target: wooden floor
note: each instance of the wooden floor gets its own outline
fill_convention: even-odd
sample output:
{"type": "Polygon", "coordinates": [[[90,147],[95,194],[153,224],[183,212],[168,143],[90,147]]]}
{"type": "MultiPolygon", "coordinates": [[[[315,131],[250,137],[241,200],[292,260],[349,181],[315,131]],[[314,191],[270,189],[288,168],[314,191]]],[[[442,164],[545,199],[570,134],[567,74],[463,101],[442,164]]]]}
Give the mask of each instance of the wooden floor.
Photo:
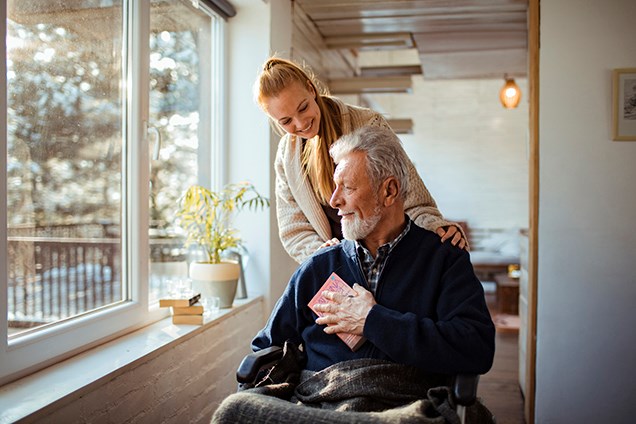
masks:
{"type": "Polygon", "coordinates": [[[518,334],[509,332],[502,333],[498,332],[496,336],[496,349],[493,367],[488,373],[480,377],[478,388],[478,396],[490,411],[494,414],[497,424],[525,424],[523,399],[518,381],[518,334]]]}

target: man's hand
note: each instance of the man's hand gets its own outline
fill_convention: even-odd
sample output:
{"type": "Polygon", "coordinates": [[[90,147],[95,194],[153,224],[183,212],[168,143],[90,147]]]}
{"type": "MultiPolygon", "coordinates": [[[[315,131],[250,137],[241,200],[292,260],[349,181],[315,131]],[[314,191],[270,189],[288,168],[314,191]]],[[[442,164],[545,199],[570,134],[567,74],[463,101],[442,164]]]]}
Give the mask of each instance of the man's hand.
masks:
{"type": "Polygon", "coordinates": [[[445,229],[442,227],[437,228],[436,232],[441,238],[442,243],[451,238],[451,244],[460,248],[460,249],[464,249],[466,246],[466,241],[463,237],[461,232],[456,226],[452,225],[445,229]]]}
{"type": "Polygon", "coordinates": [[[325,304],[315,304],[315,310],[324,314],[317,319],[316,323],[320,325],[328,325],[324,330],[326,334],[347,333],[358,335],[362,335],[366,318],[370,310],[376,303],[372,294],[357,283],[352,286],[357,295],[349,297],[338,293],[327,291],[323,291],[323,297],[330,301],[325,304]]]}

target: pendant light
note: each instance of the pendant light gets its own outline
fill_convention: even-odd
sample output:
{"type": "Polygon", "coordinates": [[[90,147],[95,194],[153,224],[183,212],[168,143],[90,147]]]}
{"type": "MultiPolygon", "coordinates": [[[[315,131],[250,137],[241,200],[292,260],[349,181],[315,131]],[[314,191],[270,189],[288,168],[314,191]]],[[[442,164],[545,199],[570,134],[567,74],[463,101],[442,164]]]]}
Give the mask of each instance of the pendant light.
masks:
{"type": "Polygon", "coordinates": [[[513,78],[508,78],[507,73],[504,77],[505,83],[501,89],[499,95],[502,104],[505,108],[509,109],[513,109],[517,107],[519,103],[521,96],[521,92],[519,88],[515,82],[513,78]]]}

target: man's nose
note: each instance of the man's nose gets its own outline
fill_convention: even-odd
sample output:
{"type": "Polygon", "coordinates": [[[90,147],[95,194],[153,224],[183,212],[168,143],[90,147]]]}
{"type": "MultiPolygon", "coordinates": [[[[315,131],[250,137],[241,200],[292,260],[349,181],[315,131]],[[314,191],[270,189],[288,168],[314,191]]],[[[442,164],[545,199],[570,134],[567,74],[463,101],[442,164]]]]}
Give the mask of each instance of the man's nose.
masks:
{"type": "Polygon", "coordinates": [[[332,194],[332,195],[329,202],[330,206],[335,209],[341,204],[339,196],[339,190],[337,187],[332,194]]]}

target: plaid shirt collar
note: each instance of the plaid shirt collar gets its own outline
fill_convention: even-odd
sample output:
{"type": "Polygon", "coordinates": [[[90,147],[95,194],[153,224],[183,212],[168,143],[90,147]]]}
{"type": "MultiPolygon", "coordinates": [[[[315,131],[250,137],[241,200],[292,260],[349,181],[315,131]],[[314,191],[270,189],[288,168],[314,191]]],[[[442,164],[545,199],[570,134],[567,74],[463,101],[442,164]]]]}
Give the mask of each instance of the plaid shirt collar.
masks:
{"type": "Polygon", "coordinates": [[[367,282],[371,292],[375,295],[379,279],[389,255],[393,249],[408,232],[410,230],[411,220],[407,216],[406,225],[404,229],[394,240],[379,247],[377,253],[377,257],[374,259],[370,252],[356,240],[355,242],[358,259],[362,269],[363,273],[367,277],[367,282]]]}

